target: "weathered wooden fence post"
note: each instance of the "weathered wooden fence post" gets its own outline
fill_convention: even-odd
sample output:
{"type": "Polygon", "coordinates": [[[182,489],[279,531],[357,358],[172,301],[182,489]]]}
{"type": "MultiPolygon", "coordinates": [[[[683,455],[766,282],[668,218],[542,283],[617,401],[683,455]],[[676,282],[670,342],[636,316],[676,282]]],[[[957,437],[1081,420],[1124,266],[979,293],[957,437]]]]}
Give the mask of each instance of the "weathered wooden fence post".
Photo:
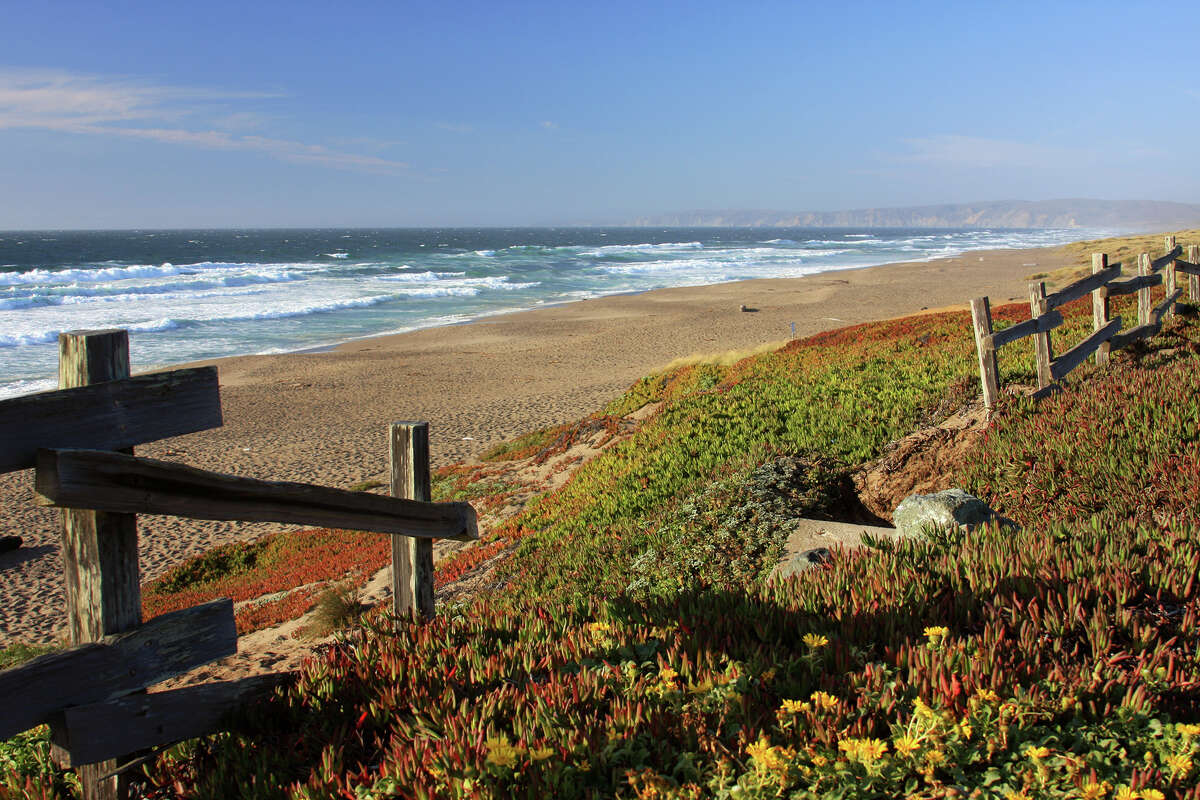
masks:
{"type": "MultiPolygon", "coordinates": [[[[415,614],[427,621],[434,617],[434,592],[433,539],[398,535],[392,535],[393,613],[398,617],[415,614]]],[[[429,460],[429,426],[427,422],[396,422],[390,426],[390,487],[392,496],[426,502],[431,502],[431,478],[429,460]]]]}
{"type": "MultiPolygon", "coordinates": [[[[1165,266],[1164,273],[1165,297],[1169,297],[1175,292],[1177,280],[1176,265],[1175,259],[1171,259],[1165,266]]],[[[1168,254],[1174,252],[1176,245],[1176,238],[1174,235],[1165,237],[1165,250],[1168,254]]],[[[1175,307],[1174,303],[1169,303],[1163,316],[1168,319],[1175,317],[1175,307]]]]}
{"type": "Polygon", "coordinates": [[[999,378],[998,365],[995,348],[991,340],[991,335],[993,330],[988,296],[971,299],[971,307],[974,332],[979,362],[982,387],[985,409],[993,409],[999,393],[999,378]]]}
{"type": "MultiPolygon", "coordinates": [[[[72,644],[80,644],[137,627],[141,621],[141,607],[136,520],[135,514],[109,513],[78,509],[63,509],[62,539],[68,624],[72,644]]],[[[105,330],[101,331],[76,331],[60,334],[59,386],[64,389],[130,377],[130,368],[127,330],[105,330]]],[[[116,759],[76,768],[85,800],[122,800],[128,795],[128,783],[124,776],[103,778],[118,766],[116,759]]]]}
{"type": "MultiPolygon", "coordinates": [[[[1033,337],[1039,390],[1048,387],[1052,382],[1051,362],[1053,358],[1049,331],[1035,333],[1033,337]]],[[[1031,315],[1035,320],[1048,311],[1044,282],[1029,283],[1031,315]]]]}
{"type": "MultiPolygon", "coordinates": [[[[1108,324],[1110,307],[1108,292],[1108,288],[1105,284],[1092,291],[1093,319],[1093,325],[1094,331],[1098,331],[1108,324]]],[[[1110,352],[1110,343],[1107,341],[1100,344],[1095,353],[1095,362],[1097,366],[1103,366],[1109,362],[1110,352]]],[[[1108,256],[1104,253],[1093,253],[1092,258],[1092,273],[1095,274],[1108,268],[1108,256]]]]}
{"type": "MultiPolygon", "coordinates": [[[[1200,301],[1200,276],[1189,273],[1189,300],[1194,301],[1200,301]]],[[[1188,246],[1188,261],[1194,265],[1200,263],[1200,245],[1193,244],[1188,246]]]]}
{"type": "MultiPolygon", "coordinates": [[[[1151,289],[1148,285],[1138,289],[1138,326],[1150,324],[1151,308],[1151,289]]],[[[1138,276],[1148,277],[1151,273],[1151,260],[1148,253],[1143,253],[1138,256],[1138,276]]]]}

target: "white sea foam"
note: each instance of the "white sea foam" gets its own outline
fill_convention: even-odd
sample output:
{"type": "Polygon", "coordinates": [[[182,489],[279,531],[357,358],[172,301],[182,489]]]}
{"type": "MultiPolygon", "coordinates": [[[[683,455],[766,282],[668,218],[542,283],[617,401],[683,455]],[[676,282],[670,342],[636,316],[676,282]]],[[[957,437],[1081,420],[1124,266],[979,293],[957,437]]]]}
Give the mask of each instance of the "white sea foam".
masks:
{"type": "Polygon", "coordinates": [[[325,253],[324,255],[331,258],[340,259],[347,259],[349,256],[349,254],[345,252],[334,252],[332,253],[325,253]]]}
{"type": "Polygon", "coordinates": [[[454,278],[465,276],[466,272],[442,272],[426,271],[419,273],[401,273],[377,276],[375,280],[405,282],[427,282],[450,278],[454,278]]]}
{"type": "Polygon", "coordinates": [[[289,268],[302,269],[322,268],[323,265],[306,263],[270,264],[215,262],[203,262],[179,265],[165,262],[157,266],[143,264],[95,269],[81,268],[71,268],[59,270],[36,269],[22,272],[0,273],[0,286],[39,285],[60,285],[74,283],[106,283],[125,280],[144,279],[154,279],[213,271],[250,271],[270,273],[289,268]]]}
{"type": "Polygon", "coordinates": [[[587,257],[602,257],[611,255],[649,253],[673,251],[703,249],[704,245],[698,241],[685,242],[654,244],[648,243],[628,245],[607,245],[588,250],[583,250],[578,254],[587,257]]]}

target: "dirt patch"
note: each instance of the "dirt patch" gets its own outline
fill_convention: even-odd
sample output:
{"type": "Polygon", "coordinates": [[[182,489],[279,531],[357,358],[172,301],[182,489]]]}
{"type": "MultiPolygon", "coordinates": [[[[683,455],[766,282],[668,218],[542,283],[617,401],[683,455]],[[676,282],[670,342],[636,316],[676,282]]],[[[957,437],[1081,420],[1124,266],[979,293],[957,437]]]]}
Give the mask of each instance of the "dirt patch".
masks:
{"type": "Polygon", "coordinates": [[[852,473],[852,481],[861,505],[878,518],[891,521],[893,511],[905,497],[915,493],[927,494],[950,488],[952,480],[972,458],[986,428],[987,416],[981,401],[976,401],[956,411],[939,424],[921,429],[891,444],[882,456],[861,466],[852,473]]]}

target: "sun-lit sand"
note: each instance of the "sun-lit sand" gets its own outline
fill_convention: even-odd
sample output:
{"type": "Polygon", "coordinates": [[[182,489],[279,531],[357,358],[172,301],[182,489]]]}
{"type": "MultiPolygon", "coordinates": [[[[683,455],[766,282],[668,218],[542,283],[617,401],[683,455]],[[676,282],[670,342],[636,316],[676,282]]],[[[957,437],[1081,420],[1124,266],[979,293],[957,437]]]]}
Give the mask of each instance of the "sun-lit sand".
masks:
{"type": "MultiPolygon", "coordinates": [[[[344,487],[382,476],[387,467],[386,426],[396,420],[428,420],[434,466],[465,460],[497,442],[534,429],[575,419],[598,408],[645,374],[690,354],[754,348],[770,342],[801,336],[854,323],[949,307],[965,308],[970,297],[986,294],[996,303],[1026,297],[1026,275],[1062,267],[1067,257],[1056,249],[972,252],[958,258],[833,272],[796,279],[759,280],[610,297],[480,320],[472,323],[353,342],[326,352],[231,358],[215,362],[220,368],[225,427],[144,446],[137,453],[223,472],[344,487]]],[[[32,472],[0,476],[0,534],[22,535],[26,546],[0,557],[0,641],[49,641],[61,634],[63,617],[57,512],[32,506],[32,472]]],[[[140,522],[142,577],[151,578],[186,558],[218,544],[259,537],[273,527],[146,516],[140,522]]]]}

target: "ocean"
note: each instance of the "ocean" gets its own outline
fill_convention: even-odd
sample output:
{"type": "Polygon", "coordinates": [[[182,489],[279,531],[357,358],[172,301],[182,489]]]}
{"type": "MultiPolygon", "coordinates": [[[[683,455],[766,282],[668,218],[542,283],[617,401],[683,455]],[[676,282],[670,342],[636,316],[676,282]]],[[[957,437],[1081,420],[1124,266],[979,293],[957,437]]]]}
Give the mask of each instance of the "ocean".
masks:
{"type": "Polygon", "coordinates": [[[898,261],[916,261],[952,256],[971,249],[1043,247],[1106,234],[1078,229],[996,230],[685,228],[515,228],[511,229],[237,230],[0,232],[0,397],[55,388],[58,333],[69,330],[121,327],[129,329],[134,372],[212,357],[285,352],[324,347],[355,339],[463,322],[491,315],[619,293],[757,278],[790,277],[898,261]]]}

